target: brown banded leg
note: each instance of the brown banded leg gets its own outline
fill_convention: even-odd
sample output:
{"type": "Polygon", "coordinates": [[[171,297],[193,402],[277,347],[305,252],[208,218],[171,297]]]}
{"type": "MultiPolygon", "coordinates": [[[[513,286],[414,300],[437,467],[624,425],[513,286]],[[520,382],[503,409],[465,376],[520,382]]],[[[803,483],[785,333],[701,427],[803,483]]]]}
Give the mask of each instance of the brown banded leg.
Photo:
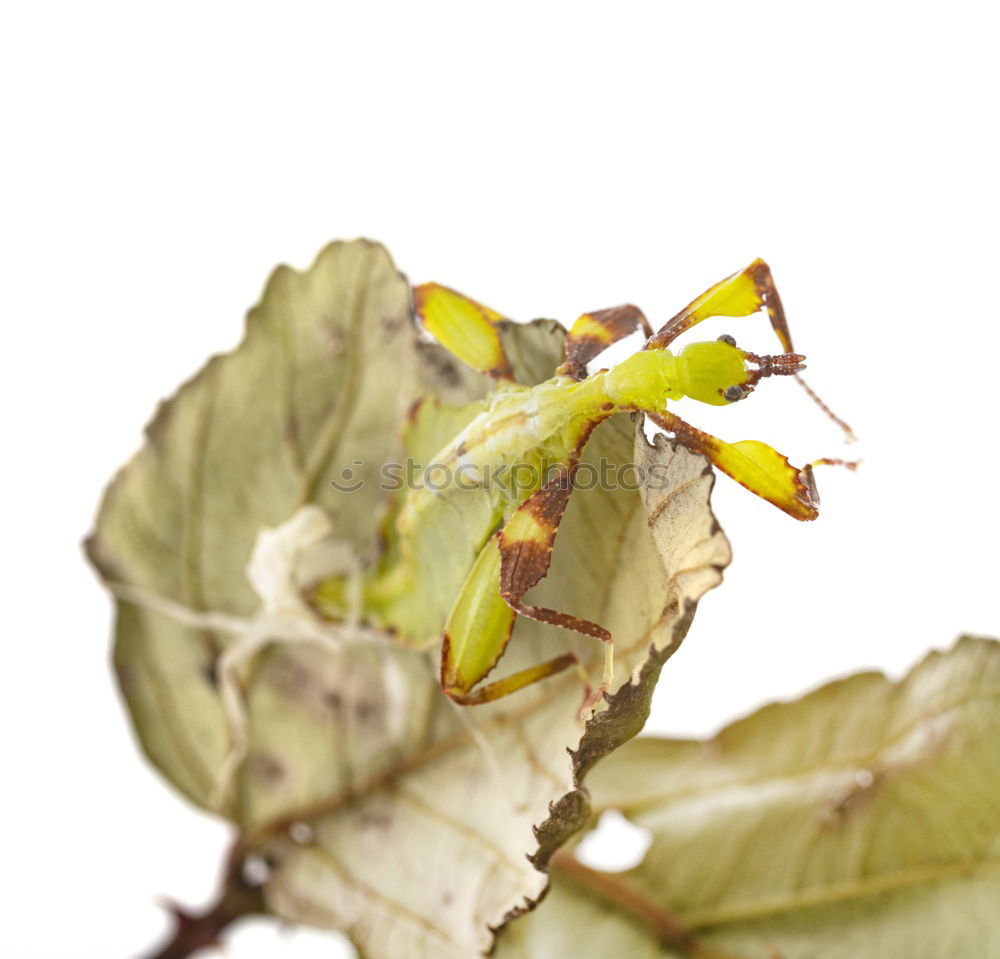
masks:
{"type": "MultiPolygon", "coordinates": [[[[718,316],[742,317],[750,315],[765,307],[773,329],[786,354],[794,353],[789,329],[783,306],[770,269],[765,261],[758,258],[743,270],[734,274],[712,287],[689,304],[646,341],[644,349],[659,349],[667,347],[677,336],[708,318],[718,316]]],[[[795,379],[811,398],[844,433],[848,443],[856,438],[851,427],[834,413],[799,375],[795,373],[795,379]]]]}
{"type": "Polygon", "coordinates": [[[461,705],[474,705],[493,701],[577,664],[577,656],[567,653],[478,688],[478,684],[489,674],[503,655],[511,636],[516,614],[500,595],[500,554],[497,533],[484,544],[450,612],[443,632],[440,675],[442,689],[453,701],[461,705]]]}
{"type": "Polygon", "coordinates": [[[631,303],[585,314],[578,318],[569,332],[565,346],[565,360],[557,372],[578,379],[585,378],[587,364],[608,347],[639,329],[648,337],[652,336],[652,328],[642,311],[631,303]]]}
{"type": "Polygon", "coordinates": [[[428,283],[413,288],[412,294],[414,309],[424,328],[447,350],[474,369],[497,380],[513,380],[513,372],[501,340],[498,325],[504,318],[494,310],[447,287],[434,283],[428,283]]]}
{"type": "Polygon", "coordinates": [[[500,534],[500,594],[513,611],[530,618],[596,638],[605,645],[605,658],[602,682],[596,694],[588,699],[584,708],[594,705],[611,683],[613,676],[613,641],[610,631],[597,624],[565,612],[523,603],[523,596],[547,575],[556,534],[573,487],[576,462],[559,469],[552,480],[525,500],[510,518],[500,534]]]}
{"type": "Polygon", "coordinates": [[[659,349],[667,347],[682,333],[708,318],[718,316],[741,317],[751,315],[766,306],[771,324],[786,354],[793,352],[790,334],[782,305],[769,266],[761,259],[757,259],[747,267],[713,286],[694,300],[670,320],[646,342],[644,349],[659,349]]]}
{"type": "Polygon", "coordinates": [[[763,442],[748,440],[730,444],[694,427],[672,413],[647,411],[646,415],[659,427],[674,434],[677,440],[693,451],[704,455],[717,467],[753,493],[777,506],[798,520],[813,520],[818,514],[818,497],[810,466],[797,470],[785,457],[763,442]]]}

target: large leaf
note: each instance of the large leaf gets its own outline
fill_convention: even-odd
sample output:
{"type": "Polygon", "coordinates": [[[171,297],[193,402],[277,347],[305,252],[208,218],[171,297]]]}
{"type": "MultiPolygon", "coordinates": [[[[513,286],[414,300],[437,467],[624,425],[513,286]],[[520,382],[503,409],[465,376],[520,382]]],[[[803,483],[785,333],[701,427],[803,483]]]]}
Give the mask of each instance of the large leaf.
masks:
{"type": "Polygon", "coordinates": [[[560,852],[553,887],[543,910],[510,926],[497,952],[504,959],[573,955],[575,959],[686,954],[771,959],[882,959],[899,956],[908,959],[984,959],[1000,951],[1000,643],[964,637],[948,654],[932,653],[898,684],[872,672],[830,684],[796,702],[768,706],[704,742],[638,738],[599,766],[589,781],[597,810],[615,808],[652,833],[652,845],[639,867],[613,876],[584,868],[567,849],[560,852]]]}
{"type": "MultiPolygon", "coordinates": [[[[647,529],[648,513],[636,493],[580,491],[564,522],[544,600],[606,622],[618,638],[618,692],[585,729],[578,716],[583,690],[575,674],[559,677],[489,706],[460,710],[439,694],[433,661],[403,648],[365,643],[346,644],[338,654],[311,646],[276,644],[261,658],[248,684],[251,747],[240,780],[240,818],[250,844],[269,859],[272,874],[265,890],[270,909],[285,918],[348,931],[365,956],[473,956],[490,947],[490,928],[532,904],[546,888],[543,871],[552,852],[585,822],[590,809],[582,778],[595,762],[641,729],[661,664],[684,636],[699,592],[716,583],[729,549],[703,504],[713,478],[703,460],[682,449],[649,446],[639,434],[639,449],[644,460],[671,461],[670,488],[656,494],[673,505],[659,510],[654,524],[664,555],[659,557],[647,529]],[[667,526],[674,509],[687,520],[667,526]]],[[[502,667],[511,671],[573,647],[597,676],[601,654],[592,640],[522,620],[502,667]]],[[[636,438],[626,419],[597,432],[587,456],[627,462],[636,438]]]]}
{"type": "MultiPolygon", "coordinates": [[[[147,443],[107,489],[88,554],[108,582],[137,588],[193,611],[246,615],[256,611],[259,602],[244,571],[260,529],[284,523],[303,503],[317,503],[331,512],[339,537],[359,550],[371,543],[373,519],[382,502],[376,470],[398,447],[398,423],[412,397],[416,372],[408,286],[381,245],[357,241],[329,245],[306,273],[279,266],[267,284],[261,303],[249,313],[244,340],[234,352],[216,357],[161,407],[147,430],[147,443]],[[349,468],[366,484],[356,494],[342,494],[328,484],[349,468]]],[[[119,602],[114,664],[140,738],[150,758],[190,799],[206,805],[230,745],[215,681],[217,658],[232,635],[187,626],[146,603],[119,602]]]]}
{"type": "MultiPolygon", "coordinates": [[[[483,396],[491,384],[465,371],[435,345],[417,341],[407,320],[407,289],[379,247],[350,243],[329,248],[306,274],[281,269],[250,318],[247,338],[236,352],[213,362],[162,409],[146,447],[109,489],[90,552],[120,597],[116,662],[137,729],[153,761],[198,803],[217,807],[239,827],[241,855],[262,855],[270,867],[263,891],[268,910],[283,918],[345,930],[366,957],[473,956],[490,947],[493,928],[532,904],[546,888],[544,869],[553,851],[587,820],[589,809],[583,778],[595,762],[641,729],[660,667],[684,636],[700,595],[718,583],[730,550],[707,505],[713,476],[705,460],[662,441],[652,447],[626,416],[610,420],[593,435],[586,461],[637,465],[663,481],[654,488],[581,489],[573,496],[557,540],[551,575],[534,593],[539,602],[603,622],[617,637],[616,693],[585,727],[579,716],[584,687],[576,673],[564,674],[489,706],[458,709],[439,691],[434,656],[407,650],[365,625],[324,624],[298,599],[301,584],[325,571],[317,557],[370,561],[386,507],[375,482],[352,494],[326,486],[345,464],[369,481],[395,449],[406,411],[419,394],[456,406],[483,396]],[[288,341],[338,344],[334,351],[287,347],[288,341]],[[245,573],[256,541],[253,570],[256,598],[245,573]],[[299,365],[309,396],[299,399],[299,365]]],[[[592,639],[524,619],[497,671],[508,672],[574,648],[596,678],[603,653],[592,639]]],[[[546,322],[501,330],[519,380],[534,383],[552,371],[561,357],[562,330],[546,322]]],[[[421,409],[421,442],[431,447],[465,415],[433,402],[421,409]]]]}

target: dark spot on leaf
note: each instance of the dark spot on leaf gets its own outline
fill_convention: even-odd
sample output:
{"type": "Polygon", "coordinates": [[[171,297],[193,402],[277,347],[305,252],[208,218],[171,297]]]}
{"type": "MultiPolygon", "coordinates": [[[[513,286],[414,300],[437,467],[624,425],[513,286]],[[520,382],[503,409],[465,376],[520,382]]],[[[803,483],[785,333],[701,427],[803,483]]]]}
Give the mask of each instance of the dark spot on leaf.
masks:
{"type": "Polygon", "coordinates": [[[343,708],[343,697],[339,690],[325,690],[322,694],[321,698],[324,705],[335,717],[339,718],[343,708]]]}
{"type": "Polygon", "coordinates": [[[445,387],[457,387],[461,381],[461,377],[454,363],[443,349],[435,347],[430,347],[422,350],[422,355],[433,373],[445,387]]]}
{"type": "Polygon", "coordinates": [[[408,425],[413,424],[416,420],[419,413],[425,402],[426,397],[420,397],[411,403],[406,413],[406,421],[408,425]]]}
{"type": "Polygon", "coordinates": [[[216,659],[202,666],[201,674],[210,687],[217,690],[219,681],[218,672],[218,664],[216,659]]]}
{"type": "Polygon", "coordinates": [[[378,707],[375,703],[365,700],[361,700],[354,704],[354,714],[358,723],[362,725],[369,725],[378,715],[378,707]]]}
{"type": "Polygon", "coordinates": [[[311,684],[311,678],[307,669],[297,662],[290,656],[284,655],[273,659],[270,664],[268,672],[270,682],[282,693],[292,699],[301,700],[304,694],[311,684]]]}
{"type": "Polygon", "coordinates": [[[265,753],[259,753],[250,757],[248,764],[250,774],[259,781],[267,785],[275,785],[281,782],[286,776],[286,770],[282,762],[275,756],[265,753]]]}
{"type": "Polygon", "coordinates": [[[373,805],[369,804],[362,809],[360,815],[360,819],[361,825],[365,828],[384,832],[388,830],[392,823],[392,815],[390,809],[387,805],[373,805]]]}

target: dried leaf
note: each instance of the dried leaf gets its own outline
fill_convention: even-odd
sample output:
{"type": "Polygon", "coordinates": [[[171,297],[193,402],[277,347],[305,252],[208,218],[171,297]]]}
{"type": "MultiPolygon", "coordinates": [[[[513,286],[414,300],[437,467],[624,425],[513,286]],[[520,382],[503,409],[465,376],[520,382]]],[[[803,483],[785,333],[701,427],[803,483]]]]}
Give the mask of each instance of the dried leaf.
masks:
{"type": "MultiPolygon", "coordinates": [[[[683,580],[702,589],[716,583],[729,549],[703,504],[713,479],[703,460],[682,449],[650,448],[640,434],[640,448],[649,460],[675,459],[669,474],[689,512],[702,517],[697,537],[687,526],[678,527],[688,538],[671,542],[665,560],[657,555],[647,529],[647,512],[638,494],[582,490],[565,518],[545,599],[608,623],[619,639],[619,691],[584,730],[577,717],[583,691],[575,674],[559,677],[490,706],[460,710],[439,694],[432,661],[396,646],[350,645],[338,654],[306,646],[275,646],[260,662],[248,685],[251,748],[241,778],[240,822],[273,866],[267,893],[270,908],[284,918],[347,930],[366,956],[474,955],[490,946],[490,929],[538,899],[545,887],[544,869],[550,854],[588,819],[589,805],[581,780],[594,763],[641,729],[660,667],[687,630],[696,593],[678,594],[671,584],[683,580]],[[716,545],[715,566],[703,553],[705,536],[716,545]]],[[[599,672],[600,651],[592,641],[530,621],[520,621],[503,668],[513,670],[572,647],[599,672]]],[[[596,433],[589,456],[628,461],[634,431],[625,419],[596,433]]],[[[661,521],[656,528],[664,545],[670,538],[661,521]]]]}
{"type": "MultiPolygon", "coordinates": [[[[700,596],[719,581],[730,550],[707,505],[713,476],[704,459],[662,442],[652,447],[626,416],[610,420],[594,433],[584,463],[637,464],[659,480],[642,488],[580,489],[572,497],[558,537],[551,574],[532,594],[533,600],[603,622],[617,637],[616,693],[585,729],[578,717],[584,687],[576,674],[564,674],[489,706],[458,709],[439,692],[434,655],[407,650],[365,625],[320,622],[297,598],[308,568],[322,573],[322,561],[366,563],[379,542],[380,519],[390,507],[374,479],[387,458],[395,455],[406,411],[417,396],[431,396],[421,415],[419,442],[429,448],[464,416],[449,406],[474,402],[490,385],[457,367],[438,347],[418,340],[408,318],[408,290],[381,247],[357,243],[333,245],[303,274],[279,269],[249,321],[247,338],[237,351],[214,361],[160,411],[147,445],[109,489],[90,548],[92,558],[120,595],[116,663],[136,727],[151,759],[198,804],[216,807],[237,825],[244,852],[263,856],[271,868],[263,890],[269,910],[282,918],[345,930],[366,957],[473,956],[490,947],[494,928],[543,894],[547,859],[590,815],[582,780],[592,765],[641,729],[659,669],[684,636],[700,596]],[[342,494],[326,484],[358,459],[365,488],[342,494]],[[255,594],[245,572],[255,543],[254,572],[255,594]]],[[[603,654],[594,640],[523,619],[499,668],[509,672],[573,648],[597,675],[603,654]]],[[[551,374],[561,357],[562,330],[553,323],[504,326],[501,333],[522,383],[551,374]]]]}
{"type": "Polygon", "coordinates": [[[932,653],[898,684],[877,673],[864,673],[827,685],[798,701],[768,706],[704,742],[643,738],[631,742],[595,770],[589,781],[597,811],[615,808],[652,833],[653,843],[640,866],[618,875],[593,874],[562,851],[546,908],[509,926],[496,953],[504,959],[569,955],[577,957],[696,955],[761,959],[830,959],[976,957],[995,955],[1000,931],[1000,752],[1000,643],[964,637],[948,654],[932,653]]]}
{"type": "MultiPolygon", "coordinates": [[[[398,422],[411,399],[416,374],[408,286],[383,247],[364,241],[328,245],[306,273],[279,266],[269,281],[260,304],[248,314],[245,339],[235,351],[213,359],[160,408],[147,430],[147,442],[107,490],[87,553],[107,581],[141,590],[191,611],[248,616],[259,604],[244,570],[260,530],[283,523],[304,503],[319,503],[334,517],[338,537],[362,551],[372,540],[372,520],[384,499],[377,482],[377,468],[398,449],[398,422]],[[355,494],[342,494],[328,484],[348,468],[366,485],[355,494]],[[386,350],[386,342],[398,342],[399,350],[386,350]]],[[[149,605],[119,601],[115,656],[119,681],[146,753],[174,784],[198,804],[206,805],[229,749],[229,738],[216,684],[217,658],[233,637],[221,631],[189,627],[149,605]]]]}

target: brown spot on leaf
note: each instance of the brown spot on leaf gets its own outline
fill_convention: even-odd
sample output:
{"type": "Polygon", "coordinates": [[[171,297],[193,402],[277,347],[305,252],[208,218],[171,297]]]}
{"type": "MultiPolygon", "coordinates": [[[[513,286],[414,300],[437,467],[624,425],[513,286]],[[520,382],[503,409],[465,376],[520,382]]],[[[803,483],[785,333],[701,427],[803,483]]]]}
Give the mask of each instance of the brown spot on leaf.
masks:
{"type": "Polygon", "coordinates": [[[390,805],[383,803],[367,803],[361,809],[359,818],[362,826],[367,829],[382,832],[388,831],[392,825],[393,819],[390,805]]]}
{"type": "Polygon", "coordinates": [[[286,770],[284,764],[276,757],[268,753],[258,753],[251,756],[248,761],[248,771],[252,777],[267,786],[274,786],[282,782],[286,776],[286,770]]]}
{"type": "Polygon", "coordinates": [[[340,691],[335,689],[326,689],[321,694],[321,700],[324,706],[333,714],[335,718],[339,719],[343,710],[343,697],[340,691]]]}
{"type": "Polygon", "coordinates": [[[370,725],[379,717],[380,710],[377,704],[368,700],[360,700],[354,703],[354,716],[359,725],[365,726],[370,725]]]}
{"type": "Polygon", "coordinates": [[[388,335],[393,335],[399,330],[402,324],[401,318],[396,315],[389,315],[381,317],[380,322],[381,327],[384,333],[388,335]]]}
{"type": "Polygon", "coordinates": [[[485,371],[486,375],[494,379],[505,380],[514,380],[513,370],[509,362],[505,359],[503,362],[485,371]]]}
{"type": "Polygon", "coordinates": [[[290,699],[301,700],[311,684],[311,676],[306,668],[289,655],[280,655],[273,658],[269,663],[268,678],[275,688],[290,699]]]}
{"type": "Polygon", "coordinates": [[[435,345],[429,344],[420,344],[422,358],[426,361],[431,372],[440,382],[442,386],[454,388],[460,385],[462,378],[460,373],[454,362],[445,350],[435,345]]]}
{"type": "Polygon", "coordinates": [[[419,397],[411,403],[406,413],[405,418],[407,426],[412,425],[416,420],[422,407],[425,403],[426,397],[419,397]]]}

